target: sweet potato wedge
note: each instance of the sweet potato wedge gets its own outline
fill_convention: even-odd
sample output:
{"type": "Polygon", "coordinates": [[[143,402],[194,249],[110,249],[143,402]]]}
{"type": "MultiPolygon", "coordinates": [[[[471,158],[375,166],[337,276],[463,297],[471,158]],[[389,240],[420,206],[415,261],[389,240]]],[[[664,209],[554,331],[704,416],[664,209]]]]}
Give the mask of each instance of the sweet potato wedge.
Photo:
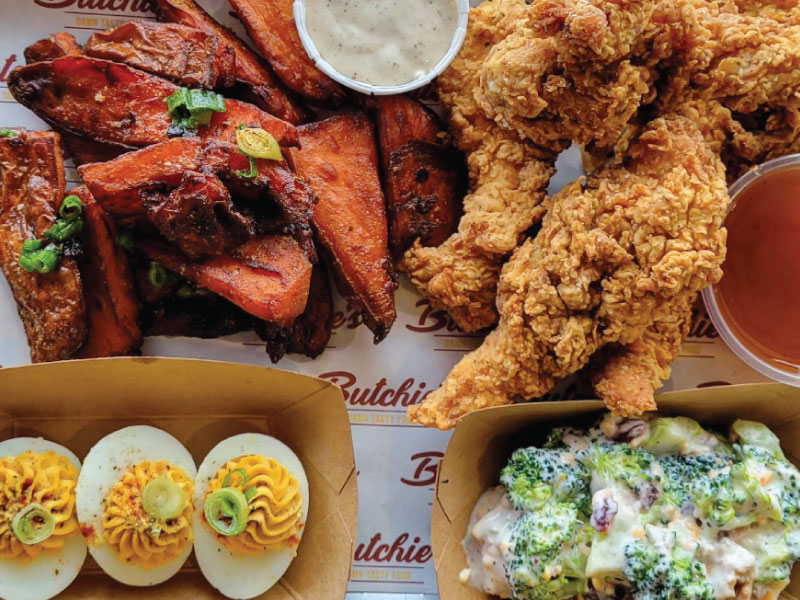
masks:
{"type": "Polygon", "coordinates": [[[262,196],[266,194],[275,201],[284,219],[283,229],[297,238],[311,258],[313,254],[309,236],[314,197],[309,187],[280,163],[265,160],[259,161],[257,175],[251,179],[243,179],[235,175],[237,171],[247,170],[249,162],[234,145],[213,141],[204,142],[196,138],[177,138],[129,153],[109,162],[81,166],[78,171],[93,195],[121,226],[139,228],[147,225],[148,217],[142,202],[142,194],[152,190],[164,192],[177,188],[185,171],[212,173],[224,179],[236,197],[255,199],[257,203],[264,204],[262,196]]]}
{"type": "Polygon", "coordinates": [[[236,78],[240,85],[236,87],[245,89],[245,100],[254,103],[263,110],[284,120],[296,124],[306,122],[310,116],[307,110],[289,94],[267,64],[238,38],[235,34],[218,23],[193,0],[150,0],[159,20],[182,24],[215,34],[234,47],[235,53],[236,78]]]}
{"type": "Polygon", "coordinates": [[[139,349],[142,343],[142,333],[137,322],[139,307],[125,250],[115,244],[116,229],[110,218],[93,198],[85,186],[70,190],[70,194],[78,196],[82,200],[84,225],[81,235],[85,251],[79,260],[87,313],[87,333],[85,341],[75,358],[92,358],[127,355],[139,349]]]}
{"type": "Polygon", "coordinates": [[[24,53],[27,64],[38,62],[53,60],[65,56],[82,54],[82,48],[71,34],[64,32],[59,32],[51,35],[36,42],[25,48],[24,53]]]}
{"type": "Polygon", "coordinates": [[[462,200],[466,192],[467,176],[463,156],[453,149],[441,144],[440,134],[445,129],[437,116],[420,102],[407,95],[372,97],[367,102],[375,114],[389,226],[389,246],[396,261],[418,237],[424,246],[438,246],[456,230],[462,210],[462,200]]]}
{"type": "Polygon", "coordinates": [[[318,199],[312,219],[318,241],[331,263],[341,294],[360,306],[366,323],[374,333],[376,343],[384,338],[395,320],[394,291],[397,285],[387,247],[387,228],[384,199],[381,191],[372,123],[364,113],[355,113],[332,118],[300,127],[301,150],[292,150],[291,155],[298,174],[309,182],[318,199]]]}
{"type": "Polygon", "coordinates": [[[313,102],[337,106],[341,104],[346,96],[344,88],[317,68],[302,46],[293,17],[292,0],[229,0],[232,7],[244,24],[250,36],[258,49],[267,60],[277,75],[290,90],[313,102]]]}
{"type": "Polygon", "coordinates": [[[99,142],[64,130],[56,129],[61,137],[62,147],[67,155],[71,157],[76,165],[98,162],[105,162],[113,159],[129,151],[136,150],[133,147],[99,142]]]}
{"type": "Polygon", "coordinates": [[[33,363],[70,359],[82,344],[86,336],[86,311],[80,274],[76,261],[69,257],[62,257],[57,267],[48,274],[31,273],[21,268],[18,263],[23,242],[29,239],[43,240],[44,233],[57,219],[57,206],[63,198],[65,189],[65,177],[58,134],[50,132],[28,132],[20,131],[10,137],[0,137],[0,265],[17,303],[19,313],[25,327],[33,363]]]}
{"type": "Polygon", "coordinates": [[[467,186],[466,166],[462,155],[454,149],[440,145],[417,141],[412,141],[391,153],[385,180],[390,237],[389,243],[392,254],[396,261],[419,238],[422,246],[438,246],[457,230],[467,186]]]}
{"type": "Polygon", "coordinates": [[[324,351],[330,339],[332,332],[334,306],[327,273],[323,263],[319,262],[313,267],[307,305],[304,311],[290,327],[283,327],[277,324],[260,321],[255,322],[256,333],[267,343],[266,350],[272,362],[277,363],[287,353],[302,354],[314,359],[324,351]]]}
{"type": "MultiPolygon", "coordinates": [[[[82,56],[68,56],[48,62],[42,62],[17,68],[8,76],[9,89],[16,99],[52,125],[101,142],[134,146],[144,146],[168,140],[171,120],[165,101],[178,87],[174,84],[161,78],[123,64],[82,56]]],[[[262,128],[270,132],[281,145],[297,144],[297,132],[292,124],[272,116],[251,105],[235,100],[226,100],[226,113],[213,113],[210,125],[199,128],[198,135],[203,138],[234,142],[236,129],[240,124],[262,128]]]]}
{"type": "Polygon", "coordinates": [[[174,247],[154,241],[142,241],[137,244],[137,248],[150,259],[158,262],[200,287],[205,288],[223,297],[257,318],[273,322],[284,323],[290,322],[303,312],[307,302],[312,266],[298,243],[290,237],[277,235],[251,240],[227,255],[192,262],[177,251],[174,247]]]}
{"type": "Polygon", "coordinates": [[[235,82],[235,52],[233,46],[215,34],[181,24],[131,21],[113,29],[92,34],[84,46],[84,53],[91,57],[121,62],[190,87],[200,87],[209,89],[231,87],[235,82]]]}

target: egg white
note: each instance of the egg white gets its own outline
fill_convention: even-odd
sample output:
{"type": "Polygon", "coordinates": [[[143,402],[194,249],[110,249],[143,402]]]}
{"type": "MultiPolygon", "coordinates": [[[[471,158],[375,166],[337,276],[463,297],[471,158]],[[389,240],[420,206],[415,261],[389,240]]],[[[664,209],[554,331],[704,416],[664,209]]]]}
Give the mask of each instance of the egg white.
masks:
{"type": "Polygon", "coordinates": [[[121,560],[114,548],[104,542],[102,538],[102,525],[103,503],[112,486],[117,483],[126,469],[144,461],[165,461],[182,469],[189,478],[195,478],[197,471],[193,458],[183,445],[175,438],[162,430],[148,426],[132,426],[118,430],[101,439],[89,452],[84,461],[84,467],[79,478],[77,488],[77,514],[81,525],[94,531],[94,539],[89,541],[89,552],[101,568],[111,577],[124,584],[135,586],[152,586],[167,580],[181,568],[191,552],[192,544],[187,545],[183,552],[166,564],[149,569],[121,560]]]}
{"type": "MultiPolygon", "coordinates": [[[[57,553],[42,553],[35,560],[26,563],[15,559],[0,559],[0,598],[8,600],[47,600],[57,595],[69,586],[77,576],[85,560],[87,549],[83,538],[79,533],[68,537],[62,550],[57,553]]],[[[50,450],[67,458],[80,472],[81,464],[77,457],[68,449],[60,445],[41,438],[21,437],[0,442],[0,457],[16,456],[30,450],[39,454],[50,450]]]]}
{"type": "MultiPolygon", "coordinates": [[[[309,488],[306,474],[300,461],[293,451],[277,439],[263,434],[250,433],[237,435],[222,441],[210,451],[199,467],[195,483],[194,537],[195,555],[202,573],[211,585],[225,596],[234,600],[247,600],[261,595],[278,582],[288,568],[293,558],[292,549],[288,548],[256,555],[234,553],[219,543],[210,528],[201,522],[200,516],[203,512],[203,501],[208,488],[209,481],[227,461],[245,455],[261,455],[273,459],[285,467],[297,481],[302,502],[300,523],[306,524],[309,502],[309,488]]],[[[298,538],[302,536],[303,528],[298,533],[298,538]]]]}

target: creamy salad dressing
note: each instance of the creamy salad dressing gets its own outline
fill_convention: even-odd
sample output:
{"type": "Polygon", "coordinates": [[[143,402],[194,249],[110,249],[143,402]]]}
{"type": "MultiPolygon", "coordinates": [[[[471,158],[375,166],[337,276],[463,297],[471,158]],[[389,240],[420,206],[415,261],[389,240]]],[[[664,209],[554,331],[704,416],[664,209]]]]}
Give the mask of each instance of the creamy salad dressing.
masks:
{"type": "Polygon", "coordinates": [[[341,74],[357,81],[374,85],[401,85],[419,79],[432,70],[447,52],[457,29],[458,11],[456,0],[306,0],[306,27],[309,35],[322,58],[341,74]]]}
{"type": "MultiPolygon", "coordinates": [[[[616,419],[616,425],[608,423],[584,431],[562,430],[559,449],[525,449],[515,464],[513,456],[501,478],[503,484],[484,492],[473,511],[463,545],[469,566],[461,574],[461,582],[504,598],[529,598],[526,591],[516,594],[515,577],[535,588],[566,572],[570,575],[575,596],[594,590],[613,597],[618,591],[617,584],[630,585],[628,577],[638,556],[628,550],[635,547],[661,559],[644,569],[645,577],[661,568],[665,573],[675,569],[671,560],[690,561],[696,565],[685,577],[706,586],[709,599],[775,600],[788,582],[788,574],[773,576],[769,570],[780,564],[792,565],[800,556],[800,528],[797,523],[799,472],[784,460],[773,434],[761,425],[743,421],[742,431],[760,427],[756,441],[740,439],[736,448],[687,419],[656,419],[644,435],[639,427],[632,438],[655,454],[640,450],[626,451],[632,445],[618,442],[623,421],[616,419]],[[703,495],[691,495],[692,501],[668,500],[666,496],[690,489],[706,476],[710,483],[730,475],[736,515],[723,517],[703,512],[703,495]],[[547,521],[555,508],[569,506],[578,515],[568,541],[556,541],[556,552],[519,556],[514,545],[521,539],[521,547],[547,547],[547,536],[558,529],[557,520],[547,521]],[[677,469],[670,459],[679,465],[710,461],[713,466],[702,471],[684,471],[688,487],[674,487],[677,469]],[[545,529],[526,529],[525,517],[537,514],[545,529]],[[545,564],[542,579],[536,582],[529,565],[545,564]],[[647,452],[646,467],[640,472],[630,457],[640,457],[647,452]],[[571,480],[564,470],[577,461],[578,480],[571,480]],[[576,571],[575,546],[588,556],[576,571]]],[[[711,487],[711,506],[719,506],[720,492],[711,487]]],[[[650,585],[654,583],[638,581],[639,587],[650,585]]],[[[555,591],[561,599],[570,595],[555,591]]]]}

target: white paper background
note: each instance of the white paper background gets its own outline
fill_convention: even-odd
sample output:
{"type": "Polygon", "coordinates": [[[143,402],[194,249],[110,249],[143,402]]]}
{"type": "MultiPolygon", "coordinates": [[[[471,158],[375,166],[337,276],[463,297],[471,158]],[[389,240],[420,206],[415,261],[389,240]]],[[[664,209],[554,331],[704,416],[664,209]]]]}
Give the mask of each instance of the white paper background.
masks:
{"type": "MultiPolygon", "coordinates": [[[[479,344],[481,338],[459,332],[441,311],[433,311],[404,280],[396,296],[398,318],[389,336],[378,346],[373,346],[371,333],[363,326],[356,326],[355,317],[337,297],[337,325],[327,350],[318,360],[283,358],[278,367],[325,378],[342,386],[348,401],[359,476],[359,528],[349,600],[382,600],[419,599],[423,593],[435,595],[436,585],[430,554],[429,519],[435,469],[449,435],[408,424],[404,408],[438,386],[451,367],[462,355],[479,344]]],[[[82,42],[93,31],[112,27],[132,18],[153,18],[143,9],[146,0],[0,0],[0,126],[45,128],[28,110],[14,103],[4,83],[9,70],[24,62],[23,47],[55,31],[67,30],[82,42]]],[[[720,383],[755,382],[764,379],[740,362],[720,343],[707,318],[700,314],[675,366],[673,378],[664,390],[720,383]]],[[[217,340],[149,338],[143,347],[144,354],[226,360],[269,366],[263,343],[250,333],[217,340]]],[[[0,367],[29,364],[27,343],[10,290],[0,274],[0,367]]],[[[579,154],[573,150],[561,156],[551,192],[580,175],[579,154]]],[[[227,0],[199,0],[218,19],[243,34],[242,28],[231,16],[227,0]]],[[[575,385],[564,385],[553,395],[569,397],[581,391],[575,385]]]]}

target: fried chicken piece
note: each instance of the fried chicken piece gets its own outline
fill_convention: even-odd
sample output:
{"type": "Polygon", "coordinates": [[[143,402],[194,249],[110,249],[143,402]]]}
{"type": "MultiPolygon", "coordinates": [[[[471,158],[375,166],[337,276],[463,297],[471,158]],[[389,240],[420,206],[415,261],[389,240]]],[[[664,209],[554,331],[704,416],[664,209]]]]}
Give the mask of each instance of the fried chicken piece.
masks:
{"type": "Polygon", "coordinates": [[[658,0],[624,0],[617,2],[602,0],[539,0],[532,4],[513,32],[490,51],[482,67],[476,96],[480,105],[500,126],[513,130],[537,144],[564,149],[572,140],[583,144],[595,142],[602,146],[612,145],[642,105],[652,102],[655,92],[654,83],[658,75],[656,64],[669,53],[666,33],[650,20],[658,0]]]}
{"type": "Polygon", "coordinates": [[[696,126],[684,117],[670,116],[650,122],[622,165],[605,168],[582,183],[578,181],[555,195],[538,235],[522,244],[503,268],[498,287],[499,325],[486,339],[481,347],[461,360],[440,387],[421,404],[408,408],[411,421],[444,429],[454,426],[458,418],[473,410],[510,403],[517,397],[532,398],[546,393],[556,381],[584,367],[595,352],[608,344],[633,345],[657,320],[685,298],[720,279],[727,231],[721,226],[729,202],[722,163],[705,144],[696,126]]]}
{"type": "Polygon", "coordinates": [[[541,203],[545,195],[544,191],[552,174],[556,151],[543,149],[519,139],[516,133],[504,130],[486,116],[475,100],[473,91],[477,86],[483,60],[492,46],[510,34],[526,11],[524,0],[490,0],[471,10],[467,35],[462,49],[447,71],[438,80],[440,100],[448,111],[451,129],[456,145],[467,154],[471,191],[464,200],[464,213],[457,231],[440,246],[425,248],[418,242],[407,251],[399,265],[422,295],[428,297],[434,307],[447,310],[462,330],[471,331],[487,327],[497,320],[494,304],[498,276],[505,257],[517,246],[523,233],[543,215],[541,203]]]}
{"type": "Polygon", "coordinates": [[[658,19],[668,25],[672,32],[674,51],[672,57],[662,65],[666,83],[660,91],[655,107],[662,114],[677,112],[696,120],[707,140],[722,156],[732,178],[756,163],[800,150],[800,100],[796,92],[800,82],[800,11],[794,2],[775,0],[771,2],[738,2],[741,12],[732,3],[706,0],[682,0],[678,2],[663,2],[660,6],[658,19]]]}
{"type": "Polygon", "coordinates": [[[692,316],[692,307],[697,298],[697,294],[680,294],[672,300],[662,304],[653,321],[640,338],[625,346],[608,345],[594,356],[595,370],[592,381],[597,396],[605,401],[610,410],[624,416],[633,416],[656,409],[654,394],[671,375],[670,363],[677,358],[682,344],[689,332],[692,316]]]}

